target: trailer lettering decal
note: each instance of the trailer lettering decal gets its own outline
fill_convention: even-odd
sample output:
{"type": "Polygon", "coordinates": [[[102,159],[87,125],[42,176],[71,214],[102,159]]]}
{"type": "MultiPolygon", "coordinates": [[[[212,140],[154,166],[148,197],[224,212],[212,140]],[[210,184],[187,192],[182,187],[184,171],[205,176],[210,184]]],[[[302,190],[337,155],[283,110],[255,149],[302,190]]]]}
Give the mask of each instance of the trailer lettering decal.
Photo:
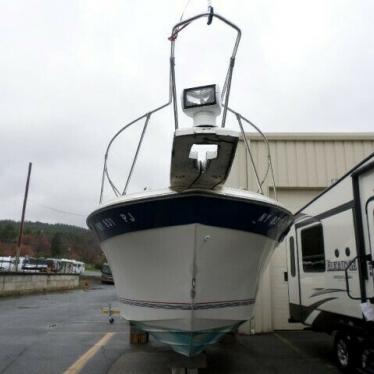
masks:
{"type": "MultiPolygon", "coordinates": [[[[343,261],[345,260],[337,261],[333,261],[327,260],[326,263],[327,267],[327,271],[345,271],[348,266],[349,266],[350,262],[351,261],[343,261]]],[[[357,269],[357,263],[355,262],[351,264],[349,268],[349,271],[356,271],[357,269]]]]}

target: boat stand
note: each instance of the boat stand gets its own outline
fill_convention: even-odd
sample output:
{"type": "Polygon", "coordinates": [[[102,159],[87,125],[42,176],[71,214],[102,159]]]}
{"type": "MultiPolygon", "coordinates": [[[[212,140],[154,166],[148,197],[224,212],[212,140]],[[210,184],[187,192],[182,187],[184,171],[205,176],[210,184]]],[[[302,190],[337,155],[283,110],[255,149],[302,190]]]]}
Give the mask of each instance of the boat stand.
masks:
{"type": "MultiPolygon", "coordinates": [[[[207,361],[206,356],[203,352],[197,356],[191,357],[186,357],[171,351],[168,366],[171,370],[171,374],[198,374],[199,369],[207,367],[207,361]]],[[[149,343],[149,334],[137,328],[130,323],[130,329],[129,340],[130,344],[135,345],[143,345],[149,343]]]]}
{"type": "Polygon", "coordinates": [[[130,331],[129,340],[130,344],[136,345],[139,344],[147,344],[149,340],[149,334],[135,327],[135,326],[130,323],[130,331]]]}
{"type": "Polygon", "coordinates": [[[198,369],[179,368],[172,368],[172,374],[198,374],[198,369]]]}
{"type": "Polygon", "coordinates": [[[206,354],[202,353],[197,356],[191,357],[187,357],[180,355],[178,355],[172,358],[168,366],[171,368],[171,374],[198,374],[199,370],[207,367],[207,361],[206,354]]]}

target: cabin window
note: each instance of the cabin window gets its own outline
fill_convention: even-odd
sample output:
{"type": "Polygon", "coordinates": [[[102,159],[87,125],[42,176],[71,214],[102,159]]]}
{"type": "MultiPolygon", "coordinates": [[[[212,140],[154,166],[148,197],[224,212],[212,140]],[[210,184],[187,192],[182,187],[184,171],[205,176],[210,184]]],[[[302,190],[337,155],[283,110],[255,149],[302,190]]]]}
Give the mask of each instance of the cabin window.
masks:
{"type": "Polygon", "coordinates": [[[294,237],[292,236],[289,241],[290,255],[290,266],[291,276],[294,277],[295,277],[296,273],[295,252],[294,239],[294,237]]]}
{"type": "Polygon", "coordinates": [[[302,230],[301,233],[302,255],[303,259],[303,266],[304,272],[325,272],[325,259],[324,242],[322,225],[319,224],[302,230]]]}

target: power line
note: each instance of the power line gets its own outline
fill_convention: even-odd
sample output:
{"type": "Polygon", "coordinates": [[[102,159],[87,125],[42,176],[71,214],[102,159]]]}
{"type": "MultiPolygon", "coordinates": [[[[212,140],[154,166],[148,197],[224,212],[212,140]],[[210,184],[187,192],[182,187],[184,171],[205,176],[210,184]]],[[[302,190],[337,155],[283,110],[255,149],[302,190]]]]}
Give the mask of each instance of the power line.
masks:
{"type": "Polygon", "coordinates": [[[51,207],[41,204],[36,204],[39,206],[46,209],[60,213],[70,215],[78,216],[83,217],[87,217],[87,215],[86,214],[82,214],[74,212],[62,210],[57,208],[51,207]]]}

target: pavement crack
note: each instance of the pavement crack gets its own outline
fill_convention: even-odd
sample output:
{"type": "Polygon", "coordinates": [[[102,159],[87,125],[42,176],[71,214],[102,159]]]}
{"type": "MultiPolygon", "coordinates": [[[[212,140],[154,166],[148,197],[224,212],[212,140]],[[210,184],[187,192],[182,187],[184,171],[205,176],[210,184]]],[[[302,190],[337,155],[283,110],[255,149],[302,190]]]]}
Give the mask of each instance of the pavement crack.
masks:
{"type": "Polygon", "coordinates": [[[27,347],[26,347],[22,349],[8,365],[6,365],[6,367],[1,370],[0,374],[2,374],[6,372],[6,370],[7,370],[13,365],[16,360],[22,356],[24,352],[29,348],[27,347]]]}

